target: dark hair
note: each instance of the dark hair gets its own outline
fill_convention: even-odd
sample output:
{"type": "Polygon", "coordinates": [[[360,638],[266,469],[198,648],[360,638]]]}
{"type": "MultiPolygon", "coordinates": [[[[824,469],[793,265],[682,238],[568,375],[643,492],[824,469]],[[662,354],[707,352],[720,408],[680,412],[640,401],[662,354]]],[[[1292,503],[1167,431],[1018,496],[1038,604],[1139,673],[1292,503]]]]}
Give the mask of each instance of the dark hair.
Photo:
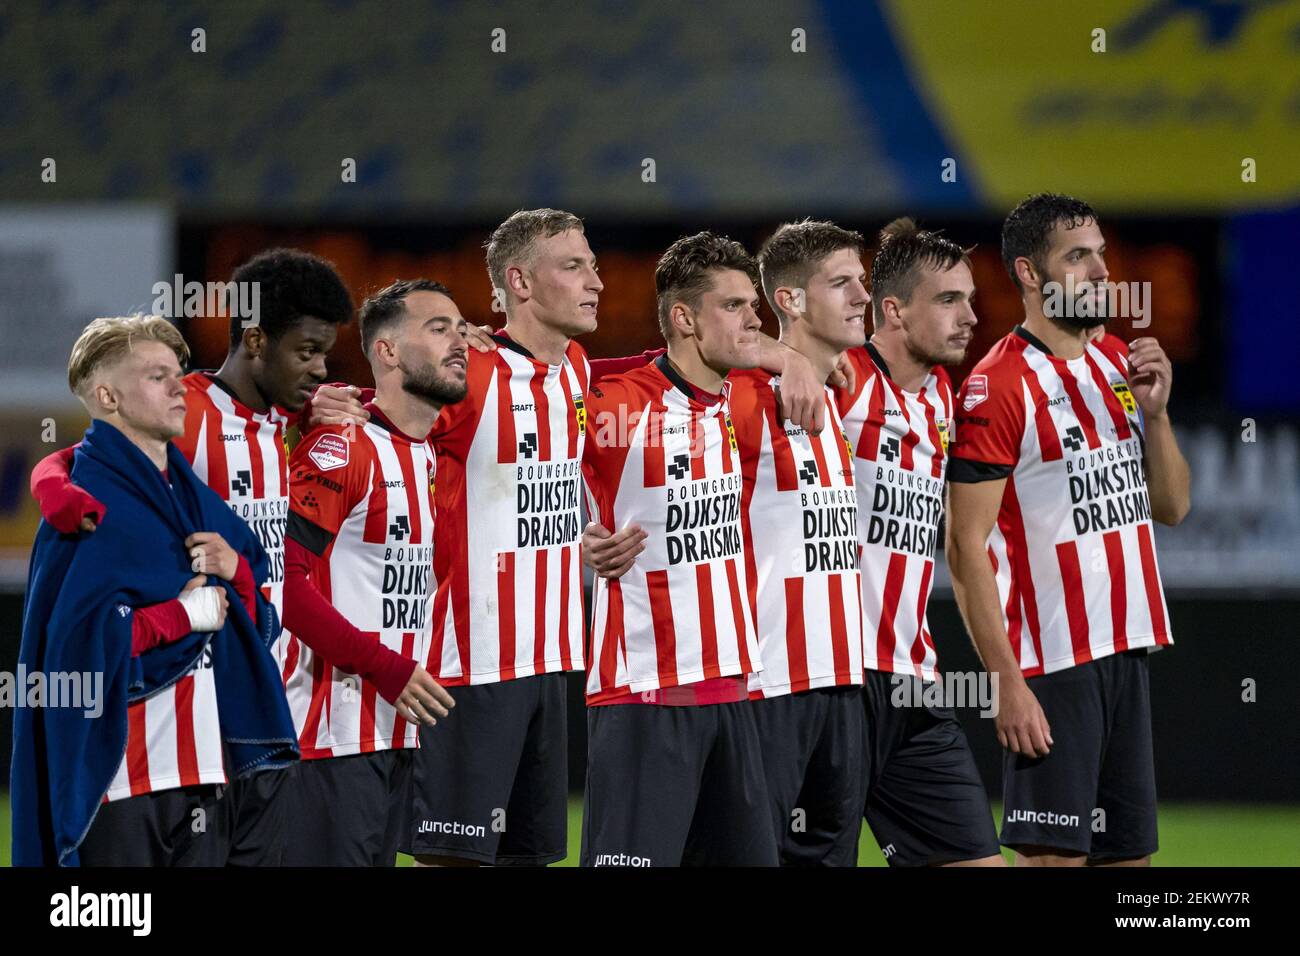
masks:
{"type": "Polygon", "coordinates": [[[658,319],[662,333],[667,338],[672,328],[669,317],[672,305],[677,302],[684,302],[693,309],[698,308],[700,298],[711,286],[711,272],[734,269],[743,272],[757,285],[759,278],[758,264],[742,244],[727,237],[706,231],[676,240],[659,259],[655,272],[658,319]]]}
{"type": "Polygon", "coordinates": [[[1085,202],[1066,195],[1051,193],[1041,193],[1026,198],[1010,212],[1003,224],[1001,253],[1004,266],[1020,291],[1024,290],[1015,270],[1015,260],[1021,257],[1027,258],[1042,272],[1042,255],[1047,251],[1050,234],[1059,222],[1071,229],[1090,221],[1098,221],[1095,211],[1085,202]]]}
{"type": "Polygon", "coordinates": [[[775,290],[780,287],[804,287],[822,260],[841,249],[851,248],[860,256],[865,244],[861,233],[843,228],[831,222],[806,219],[800,221],[783,224],[764,243],[758,255],[765,298],[783,325],[787,318],[775,302],[775,290]]]}
{"type": "Polygon", "coordinates": [[[418,291],[436,292],[453,299],[449,289],[440,282],[429,279],[397,280],[365,299],[360,309],[360,329],[363,352],[368,360],[374,342],[380,333],[405,314],[405,300],[411,294],[418,291]]]}
{"type": "Polygon", "coordinates": [[[886,297],[895,297],[906,303],[910,298],[920,279],[919,270],[926,267],[946,272],[960,262],[970,265],[969,249],[965,249],[934,231],[922,230],[911,217],[900,217],[887,224],[879,233],[880,246],[873,259],[871,273],[874,326],[879,330],[884,320],[882,301],[886,297]]]}
{"type": "MultiPolygon", "coordinates": [[[[236,269],[230,278],[233,283],[258,283],[259,306],[258,325],[273,342],[289,331],[304,317],[314,317],[335,325],[344,325],[351,319],[354,307],[352,297],[332,263],[316,255],[298,249],[276,248],[258,254],[236,269]]],[[[245,319],[232,314],[230,328],[230,349],[235,349],[241,341],[245,327],[245,319]]]]}

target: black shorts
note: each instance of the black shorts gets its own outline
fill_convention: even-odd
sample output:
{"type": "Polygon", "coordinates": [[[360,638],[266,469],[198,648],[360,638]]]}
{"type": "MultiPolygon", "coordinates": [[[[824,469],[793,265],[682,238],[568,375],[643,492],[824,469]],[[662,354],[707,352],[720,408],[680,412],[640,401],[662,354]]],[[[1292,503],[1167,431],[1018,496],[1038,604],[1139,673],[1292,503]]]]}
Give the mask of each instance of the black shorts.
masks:
{"type": "Polygon", "coordinates": [[[1091,662],[1026,680],[1047,717],[1054,743],[1046,758],[1030,758],[1008,752],[1004,756],[1004,820],[1000,840],[1009,847],[1038,845],[1062,851],[1084,853],[1093,861],[1133,859],[1151,855],[1158,849],[1156,795],[1150,713],[1147,651],[1141,650],[1107,656],[1091,662]]]}
{"type": "Polygon", "coordinates": [[[622,704],[591,707],[588,711],[588,758],[581,860],[583,866],[776,866],[778,856],[752,703],[740,702],[695,706],[666,706],[654,704],[622,704]]]}
{"type": "Polygon", "coordinates": [[[224,785],[207,784],[138,795],[101,805],[88,832],[78,848],[81,866],[147,866],[151,867],[222,866],[226,862],[230,841],[232,809],[229,788],[224,785]]]}
{"type": "Polygon", "coordinates": [[[816,689],[752,702],[758,727],[764,767],[782,865],[855,866],[865,798],[866,733],[860,686],[816,689]]]}
{"type": "Polygon", "coordinates": [[[408,829],[404,834],[403,851],[413,855],[447,857],[499,865],[547,865],[567,856],[567,681],[564,673],[553,673],[488,684],[447,687],[456,704],[448,717],[420,730],[408,829]]]}
{"type": "MultiPolygon", "coordinates": [[[[865,818],[890,866],[925,866],[997,856],[1000,850],[988,798],[962,726],[951,708],[934,706],[894,706],[895,687],[900,682],[921,683],[914,675],[867,671],[863,689],[867,726],[868,769],[865,818]]],[[[909,702],[920,698],[909,685],[903,698],[909,702]]]]}
{"type": "Polygon", "coordinates": [[[353,866],[394,867],[410,792],[413,749],[398,749],[302,761],[292,775],[285,823],[283,864],[287,866],[353,866]]]}
{"type": "Polygon", "coordinates": [[[227,861],[228,866],[281,866],[283,859],[288,802],[292,799],[291,777],[295,772],[295,764],[265,771],[232,781],[228,795],[232,804],[233,818],[231,844],[227,861]]]}

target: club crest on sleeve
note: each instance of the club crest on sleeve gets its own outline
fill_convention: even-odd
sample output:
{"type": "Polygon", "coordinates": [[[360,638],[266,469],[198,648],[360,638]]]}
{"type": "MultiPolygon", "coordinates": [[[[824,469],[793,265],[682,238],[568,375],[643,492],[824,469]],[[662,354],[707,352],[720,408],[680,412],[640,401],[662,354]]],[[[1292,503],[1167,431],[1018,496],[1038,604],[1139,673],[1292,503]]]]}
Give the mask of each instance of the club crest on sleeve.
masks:
{"type": "Polygon", "coordinates": [[[988,399],[988,383],[987,376],[983,374],[971,375],[967,380],[963,402],[963,410],[970,411],[988,399]]]}
{"type": "Polygon", "coordinates": [[[349,449],[348,444],[341,435],[327,434],[319,437],[307,455],[322,472],[345,466],[348,462],[349,449]]]}

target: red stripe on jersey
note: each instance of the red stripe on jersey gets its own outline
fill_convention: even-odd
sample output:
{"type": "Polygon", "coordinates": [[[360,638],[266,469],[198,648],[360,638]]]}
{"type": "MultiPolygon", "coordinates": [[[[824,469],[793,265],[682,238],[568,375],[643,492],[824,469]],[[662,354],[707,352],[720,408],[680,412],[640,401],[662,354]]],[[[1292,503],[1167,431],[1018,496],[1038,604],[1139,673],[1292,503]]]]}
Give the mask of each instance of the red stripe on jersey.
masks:
{"type": "Polygon", "coordinates": [[[131,795],[136,796],[150,791],[146,711],[148,701],[142,701],[128,707],[128,747],[126,757],[127,769],[131,795]]]}
{"type": "Polygon", "coordinates": [[[282,677],[282,684],[287,685],[291,676],[296,669],[300,654],[300,645],[297,637],[290,634],[287,638],[282,677]]]}
{"type": "MultiPolygon", "coordinates": [[[[826,577],[832,637],[832,658],[835,676],[839,678],[851,671],[849,637],[846,626],[846,617],[843,596],[843,574],[831,574],[826,577]]],[[[861,591],[860,585],[854,590],[861,591]]]]}
{"type": "MultiPolygon", "coordinates": [[[[376,748],[375,736],[377,688],[369,682],[362,682],[358,689],[361,695],[359,721],[359,752],[364,753],[374,752],[376,748]]],[[[353,679],[348,677],[349,682],[353,679]]]]}
{"type": "Polygon", "coordinates": [[[1165,620],[1165,611],[1158,576],[1149,524],[1142,524],[1137,527],[1137,531],[1144,584],[1151,617],[1153,633],[1157,635],[1157,643],[1163,644],[1169,643],[1165,620]]]}
{"type": "MultiPolygon", "coordinates": [[[[1020,632],[1022,606],[1040,668],[1042,664],[1041,632],[1038,619],[1036,593],[1028,560],[1028,550],[1020,505],[1013,477],[1008,479],[1004,493],[1005,508],[1000,512],[998,522],[1002,532],[1011,571],[1012,590],[1008,600],[1009,635],[1019,663],[1020,653],[1020,632]],[[1014,515],[1014,520],[1010,519],[1007,515],[1014,515]]],[[[1058,459],[1060,447],[1058,442],[1058,459]]]]}
{"type": "Polygon", "coordinates": [[[805,614],[803,604],[803,578],[786,578],[785,583],[785,592],[787,627],[786,635],[788,670],[790,678],[790,692],[794,693],[808,689],[810,682],[807,663],[807,652],[805,628],[805,614]]]}
{"type": "Polygon", "coordinates": [[[599,662],[600,683],[601,687],[616,687],[617,665],[620,651],[623,645],[624,621],[622,596],[620,583],[617,579],[609,580],[607,594],[609,606],[599,662]]]}
{"type": "Polygon", "coordinates": [[[832,478],[827,463],[821,440],[818,438],[813,438],[810,443],[818,470],[819,484],[823,487],[828,487],[832,485],[832,478]]]}
{"type": "MultiPolygon", "coordinates": [[[[1068,541],[1057,544],[1055,548],[1062,583],[1074,660],[1075,664],[1088,663],[1092,658],[1089,637],[1089,625],[1086,608],[1084,590],[1076,542],[1068,541]]],[[[1048,663],[1039,659],[1042,666],[1048,663]]]]}
{"type": "Polygon", "coordinates": [[[1131,432],[1126,414],[1099,366],[1094,362],[1091,356],[1085,353],[1085,357],[1094,383],[1101,394],[1105,405],[1116,431],[1119,441],[1131,438],[1131,432]]]}
{"type": "Polygon", "coordinates": [[[545,392],[545,382],[547,375],[547,370],[544,366],[536,368],[530,382],[530,389],[534,400],[538,437],[538,458],[542,461],[551,460],[551,432],[549,402],[545,392]]]}
{"type": "Polygon", "coordinates": [[[244,431],[252,473],[252,488],[254,497],[260,499],[266,495],[262,450],[259,438],[260,427],[259,423],[249,420],[245,426],[244,431]]]}
{"type": "Polygon", "coordinates": [[[876,637],[876,658],[879,666],[884,670],[893,659],[896,644],[895,619],[906,572],[907,558],[905,554],[895,552],[890,554],[882,600],[882,609],[876,637]]]}
{"type": "MultiPolygon", "coordinates": [[[[733,614],[734,626],[737,634],[745,634],[745,612],[742,595],[739,586],[737,565],[735,557],[726,561],[726,570],[733,614]]],[[[742,667],[741,673],[746,674],[753,672],[746,641],[742,640],[738,642],[742,667]]]]}
{"type": "Polygon", "coordinates": [[[1117,530],[1104,533],[1103,538],[1111,584],[1110,592],[1111,600],[1112,632],[1114,636],[1114,648],[1117,653],[1128,649],[1126,630],[1127,604],[1125,559],[1123,555],[1121,534],[1117,530]]]}
{"type": "Polygon", "coordinates": [[[701,660],[705,679],[721,676],[718,662],[718,644],[714,614],[714,605],[712,591],[712,575],[709,565],[701,564],[696,566],[697,592],[701,629],[701,660]]]}
{"type": "MultiPolygon", "coordinates": [[[[1056,371],[1070,400],[1073,411],[1085,435],[1089,449],[1095,449],[1100,447],[1101,442],[1097,432],[1095,420],[1084,399],[1074,376],[1067,371],[1063,371],[1054,364],[1052,365],[1056,371]]],[[[1109,392],[1109,387],[1104,390],[1109,392]]]]}
{"type": "MultiPolygon", "coordinates": [[[[559,374],[568,407],[567,424],[567,431],[568,437],[566,457],[571,460],[577,457],[577,448],[579,435],[578,420],[573,398],[574,390],[570,382],[566,365],[561,365],[559,374]]],[[[561,628],[561,644],[565,643],[562,637],[567,633],[561,628]]]]}
{"type": "MultiPolygon", "coordinates": [[[[758,401],[762,402],[770,434],[774,464],[776,473],[776,486],[779,491],[797,490],[798,482],[795,464],[788,437],[781,426],[774,393],[769,389],[761,387],[758,391],[758,401]]],[[[750,578],[750,587],[754,586],[754,578],[750,578]]]]}
{"type": "Polygon", "coordinates": [[[918,592],[917,611],[918,630],[910,654],[911,660],[918,670],[918,676],[920,676],[920,668],[926,656],[927,650],[933,648],[930,636],[924,628],[925,615],[928,599],[933,568],[933,561],[927,560],[924,565],[920,587],[918,592]]]}
{"type": "Polygon", "coordinates": [[[650,404],[645,413],[647,417],[643,456],[643,468],[644,488],[663,487],[666,483],[666,473],[664,457],[663,424],[666,407],[660,403],[656,402],[650,404]]]}
{"type": "Polygon", "coordinates": [[[1057,433],[1047,405],[1048,399],[1035,373],[1031,369],[1023,377],[1023,381],[1028,385],[1034,410],[1034,420],[1043,462],[1063,459],[1063,451],[1060,439],[1057,433]]]}
{"type": "Polygon", "coordinates": [[[222,412],[209,400],[204,410],[204,423],[207,460],[207,475],[206,484],[211,488],[215,488],[224,501],[229,495],[228,467],[224,443],[222,441],[222,412]]]}
{"type": "Polygon", "coordinates": [[[499,643],[500,662],[499,670],[502,681],[515,679],[515,599],[514,586],[516,553],[512,551],[499,553],[497,558],[498,566],[497,582],[498,587],[499,643]]]}
{"type": "Polygon", "coordinates": [[[900,467],[907,472],[914,469],[914,449],[920,440],[919,432],[913,426],[905,395],[897,384],[891,380],[887,382],[894,396],[904,422],[907,424],[908,430],[901,443],[900,467]]]}
{"type": "Polygon", "coordinates": [[[357,439],[354,443],[353,453],[358,452],[363,446],[373,465],[373,472],[370,492],[367,503],[367,512],[363,532],[363,542],[383,544],[388,540],[388,492],[376,452],[368,438],[363,438],[363,433],[358,432],[357,439]]]}
{"type": "MultiPolygon", "coordinates": [[[[518,459],[517,438],[512,407],[512,396],[510,385],[512,370],[508,362],[499,356],[493,356],[496,363],[497,391],[498,463],[505,464],[514,464],[518,459]]],[[[466,667],[465,674],[470,673],[466,667]]]]}
{"type": "MultiPolygon", "coordinates": [[[[535,585],[536,605],[534,625],[534,674],[545,673],[546,650],[545,646],[547,617],[547,587],[549,551],[538,549],[535,553],[535,585]]],[[[561,632],[561,643],[565,643],[563,639],[563,632],[561,632]]]]}
{"type": "Polygon", "coordinates": [[[945,454],[941,438],[936,423],[937,417],[935,407],[926,396],[926,390],[923,386],[918,395],[919,402],[926,408],[926,421],[928,434],[934,453],[931,459],[931,476],[937,479],[942,476],[945,454]]]}
{"type": "MultiPolygon", "coordinates": [[[[400,710],[394,708],[395,714],[394,718],[393,733],[390,740],[390,748],[395,749],[400,749],[404,747],[406,729],[409,722],[401,715],[400,710]]],[[[402,654],[408,658],[415,659],[415,634],[411,632],[405,632],[402,638],[402,654]]]]}
{"type": "Polygon", "coordinates": [[[869,412],[865,418],[863,426],[855,446],[857,456],[867,460],[875,461],[879,452],[879,435],[883,422],[883,375],[877,371],[873,374],[872,393],[868,406],[869,412]]]}
{"type": "Polygon", "coordinates": [[[712,419],[722,436],[722,465],[724,473],[732,473],[736,467],[736,452],[731,448],[730,437],[727,431],[726,425],[722,416],[713,416],[712,419]]]}
{"type": "Polygon", "coordinates": [[[678,681],[676,665],[676,638],[673,611],[667,570],[655,570],[646,573],[646,581],[656,646],[657,670],[661,687],[676,685],[678,681]]]}
{"type": "MultiPolygon", "coordinates": [[[[420,497],[424,490],[417,482],[420,477],[416,475],[413,457],[412,446],[402,441],[393,441],[391,446],[400,468],[405,488],[407,503],[407,511],[410,523],[410,536],[412,540],[423,540],[422,517],[422,510],[420,506],[420,497]]],[[[426,489],[428,481],[427,471],[423,478],[426,489]]]]}
{"type": "Polygon", "coordinates": [[[699,411],[692,411],[689,423],[689,433],[690,437],[689,450],[691,465],[691,476],[694,481],[706,477],[706,467],[704,459],[705,441],[701,415],[699,411]]]}
{"type": "Polygon", "coordinates": [[[174,705],[175,715],[177,766],[181,786],[192,786],[200,783],[193,717],[194,680],[193,675],[187,675],[175,683],[174,705]]]}
{"type": "Polygon", "coordinates": [[[312,661],[312,694],[300,739],[300,749],[304,751],[316,751],[320,749],[317,744],[319,737],[319,728],[323,712],[326,708],[332,680],[332,666],[329,672],[329,680],[326,679],[326,663],[320,655],[314,655],[312,661]]]}
{"type": "Polygon", "coordinates": [[[571,554],[576,546],[572,545],[566,545],[560,551],[560,603],[558,632],[561,656],[561,665],[564,672],[572,669],[572,658],[568,636],[570,573],[571,554]]]}

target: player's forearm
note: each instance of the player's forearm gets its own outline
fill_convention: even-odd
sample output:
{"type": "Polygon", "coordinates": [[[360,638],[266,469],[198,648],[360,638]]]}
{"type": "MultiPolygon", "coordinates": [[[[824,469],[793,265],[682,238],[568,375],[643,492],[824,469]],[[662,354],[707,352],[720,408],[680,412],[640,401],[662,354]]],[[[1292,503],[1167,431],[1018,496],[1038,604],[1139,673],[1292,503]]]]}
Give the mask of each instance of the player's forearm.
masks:
{"type": "Polygon", "coordinates": [[[765,333],[760,331],[758,335],[759,343],[759,365],[764,371],[776,375],[782,374],[784,370],[786,357],[793,349],[765,333]]]}
{"type": "Polygon", "coordinates": [[[340,670],[357,674],[374,684],[383,698],[391,703],[400,695],[418,663],[386,647],[377,640],[362,633],[325,599],[310,578],[308,550],[300,543],[291,538],[286,540],[286,564],[284,594],[284,628],[340,670]]]}
{"type": "Polygon", "coordinates": [[[976,650],[987,671],[998,674],[1000,679],[1019,677],[1021,672],[1013,654],[1003,621],[995,576],[988,558],[984,538],[968,535],[957,536],[950,533],[946,546],[946,553],[957,603],[976,650]]]}
{"type": "Polygon", "coordinates": [[[1168,414],[1164,413],[1145,420],[1146,466],[1148,490],[1154,520],[1170,526],[1179,524],[1191,509],[1190,468],[1179,447],[1168,414]]]}

